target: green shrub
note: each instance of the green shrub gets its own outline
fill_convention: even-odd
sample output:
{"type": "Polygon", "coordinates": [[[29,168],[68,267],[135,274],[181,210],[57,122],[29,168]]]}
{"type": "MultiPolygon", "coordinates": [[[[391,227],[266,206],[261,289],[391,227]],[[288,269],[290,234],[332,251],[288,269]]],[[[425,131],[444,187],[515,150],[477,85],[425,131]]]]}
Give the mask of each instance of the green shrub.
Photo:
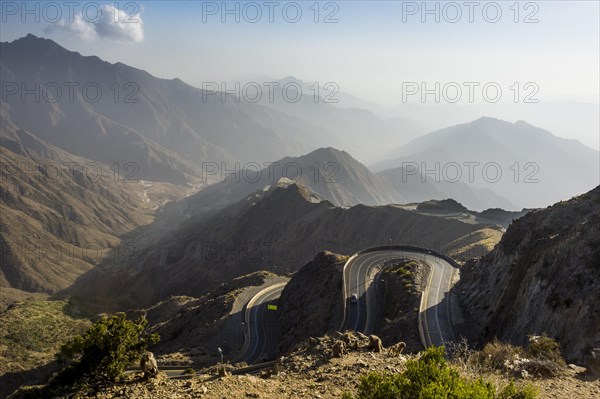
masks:
{"type": "Polygon", "coordinates": [[[526,385],[519,389],[515,385],[512,380],[509,385],[508,385],[498,394],[497,399],[529,399],[536,398],[539,392],[538,389],[531,385],[526,385]]]}
{"type": "Polygon", "coordinates": [[[356,399],[533,399],[538,395],[534,387],[516,388],[512,382],[498,393],[494,384],[482,379],[470,380],[460,376],[459,372],[447,363],[443,347],[432,347],[427,349],[419,359],[406,361],[406,370],[400,374],[373,372],[361,377],[356,399]]]}
{"type": "Polygon", "coordinates": [[[121,377],[127,367],[138,360],[149,344],[157,343],[159,339],[157,334],[147,335],[143,333],[148,321],[142,317],[135,321],[127,320],[124,313],[118,313],[110,317],[103,316],[93,324],[85,333],[70,340],[62,346],[58,355],[58,359],[69,363],[51,382],[50,386],[59,387],[77,387],[91,382],[105,380],[114,382],[121,377]]]}
{"type": "Polygon", "coordinates": [[[196,372],[196,370],[192,368],[190,368],[186,369],[183,373],[183,374],[190,375],[195,374],[196,372]]]}
{"type": "Polygon", "coordinates": [[[480,356],[482,364],[485,368],[502,370],[506,362],[510,363],[515,360],[515,358],[523,356],[523,351],[521,347],[515,346],[509,343],[502,342],[496,339],[487,343],[481,351],[480,356]]]}
{"type": "Polygon", "coordinates": [[[560,365],[565,365],[565,362],[560,353],[560,344],[555,340],[547,336],[543,335],[542,336],[530,337],[527,352],[531,357],[543,360],[551,361],[560,365]]]}
{"type": "Polygon", "coordinates": [[[70,340],[63,345],[57,355],[58,360],[68,364],[45,386],[22,391],[14,397],[19,398],[35,399],[65,395],[76,391],[92,383],[103,381],[115,381],[121,377],[128,366],[140,359],[140,355],[145,351],[148,345],[158,342],[159,338],[157,334],[148,335],[143,332],[148,322],[143,316],[134,321],[128,320],[123,312],[109,317],[104,316],[91,325],[85,333],[70,340]]]}
{"type": "Polygon", "coordinates": [[[134,321],[128,320],[123,312],[109,317],[104,316],[94,323],[85,333],[70,340],[61,347],[58,358],[71,363],[58,377],[64,374],[74,377],[79,377],[91,380],[101,380],[116,381],[123,373],[128,366],[139,360],[141,353],[146,350],[148,345],[158,342],[159,338],[157,334],[147,335],[143,333],[148,321],[143,316],[134,321]]]}

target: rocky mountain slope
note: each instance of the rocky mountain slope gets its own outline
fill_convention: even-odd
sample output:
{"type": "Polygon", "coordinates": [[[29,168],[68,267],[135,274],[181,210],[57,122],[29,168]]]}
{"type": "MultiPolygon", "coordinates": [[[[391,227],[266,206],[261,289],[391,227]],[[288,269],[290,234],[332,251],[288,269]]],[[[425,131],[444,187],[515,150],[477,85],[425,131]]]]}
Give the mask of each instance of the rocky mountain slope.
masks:
{"type": "Polygon", "coordinates": [[[78,276],[94,267],[110,249],[118,247],[121,235],[139,226],[152,221],[152,206],[144,196],[144,186],[139,182],[125,182],[121,179],[115,179],[112,171],[104,165],[68,153],[36,137],[27,131],[18,128],[2,110],[0,114],[2,129],[0,136],[0,160],[1,164],[0,211],[2,215],[0,222],[0,302],[7,304],[32,292],[53,293],[70,285],[78,276]]]}
{"type": "Polygon", "coordinates": [[[394,206],[373,207],[358,205],[348,209],[333,206],[329,201],[323,201],[303,186],[289,181],[283,181],[267,190],[254,193],[239,202],[220,211],[188,219],[173,233],[166,233],[160,241],[140,250],[135,264],[110,262],[84,276],[65,293],[104,306],[116,306],[132,307],[148,306],[171,295],[200,296],[221,282],[259,270],[269,270],[280,274],[296,271],[322,250],[329,250],[337,253],[350,254],[369,246],[393,242],[419,245],[439,249],[459,238],[470,242],[469,235],[487,226],[420,214],[394,206]]]}
{"type": "Polygon", "coordinates": [[[300,342],[310,337],[320,336],[338,329],[343,320],[342,283],[342,269],[348,257],[325,251],[320,253],[310,262],[305,265],[297,272],[293,276],[282,292],[279,302],[280,314],[280,329],[286,333],[281,335],[279,346],[279,352],[284,353],[300,342]]]}
{"type": "Polygon", "coordinates": [[[600,346],[600,309],[597,305],[600,288],[600,186],[591,191],[567,201],[563,201],[545,209],[532,212],[512,223],[494,250],[476,262],[470,263],[461,270],[461,279],[456,289],[463,294],[463,306],[472,324],[473,335],[484,340],[496,338],[522,344],[529,334],[537,335],[545,333],[558,340],[567,359],[582,361],[592,348],[600,346]]]}

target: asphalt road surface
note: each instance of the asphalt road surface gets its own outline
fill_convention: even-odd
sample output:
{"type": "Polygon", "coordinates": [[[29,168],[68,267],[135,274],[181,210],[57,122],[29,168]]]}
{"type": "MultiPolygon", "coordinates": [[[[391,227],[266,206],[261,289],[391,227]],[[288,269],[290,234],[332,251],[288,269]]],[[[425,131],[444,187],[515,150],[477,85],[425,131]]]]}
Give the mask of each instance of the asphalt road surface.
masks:
{"type": "Polygon", "coordinates": [[[278,283],[264,289],[255,295],[247,304],[245,314],[245,322],[247,326],[246,339],[240,355],[235,361],[250,364],[263,361],[273,360],[276,356],[277,346],[279,338],[278,317],[278,310],[272,310],[268,309],[268,305],[277,305],[282,291],[287,283],[278,283]]]}
{"type": "Polygon", "coordinates": [[[344,271],[344,284],[345,316],[341,330],[351,330],[358,331],[368,334],[372,332],[377,307],[376,298],[377,274],[383,267],[385,261],[392,259],[413,259],[427,263],[431,269],[429,282],[422,298],[420,323],[422,332],[422,338],[424,346],[440,345],[455,338],[452,329],[449,292],[451,287],[455,268],[443,258],[425,251],[384,249],[355,255],[346,265],[344,271]],[[356,294],[358,301],[353,304],[351,300],[352,294],[356,294]]]}

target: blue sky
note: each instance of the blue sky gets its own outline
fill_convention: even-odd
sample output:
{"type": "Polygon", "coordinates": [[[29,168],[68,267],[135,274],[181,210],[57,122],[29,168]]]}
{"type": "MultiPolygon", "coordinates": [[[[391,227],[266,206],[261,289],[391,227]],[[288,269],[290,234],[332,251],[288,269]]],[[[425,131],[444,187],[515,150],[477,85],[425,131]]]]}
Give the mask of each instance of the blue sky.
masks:
{"type": "MultiPolygon", "coordinates": [[[[438,7],[440,22],[436,23],[431,13],[425,22],[421,21],[422,2],[390,2],[343,1],[318,3],[319,23],[314,22],[315,2],[275,2],[273,23],[269,22],[267,2],[255,2],[243,12],[245,2],[227,2],[226,7],[239,9],[240,22],[236,24],[234,15],[228,15],[225,24],[221,20],[224,2],[162,1],[94,3],[104,5],[117,3],[125,14],[138,12],[142,22],[135,28],[123,30],[73,25],[76,21],[49,22],[52,16],[42,14],[43,2],[39,3],[40,22],[30,15],[22,22],[22,11],[6,8],[5,3],[22,4],[18,2],[3,2],[1,33],[2,41],[10,41],[29,33],[50,38],[69,49],[115,62],[120,61],[165,78],[178,77],[198,87],[204,82],[250,79],[260,76],[281,77],[292,75],[307,81],[338,83],[340,90],[387,105],[399,104],[402,82],[499,82],[505,89],[515,82],[536,82],[540,89],[538,97],[543,101],[577,101],[599,103],[599,1],[551,1],[521,2],[514,6],[515,1],[481,2],[473,10],[473,23],[469,22],[469,8],[461,1],[454,3],[463,14],[457,23],[444,20],[455,18],[457,8],[444,2],[427,2],[427,8],[438,7]],[[287,22],[282,9],[286,7],[288,20],[295,16],[295,4],[299,4],[303,14],[296,23],[287,22]],[[255,24],[247,20],[254,17],[255,5],[262,11],[262,18],[255,24]],[[337,23],[323,23],[324,18],[333,12],[337,23]],[[497,3],[502,13],[497,22],[489,22],[496,17],[497,3]],[[523,23],[528,15],[539,22],[523,23]],[[519,22],[514,22],[516,8],[519,22]]],[[[80,2],[74,10],[77,17],[90,2],[80,2]]]]}

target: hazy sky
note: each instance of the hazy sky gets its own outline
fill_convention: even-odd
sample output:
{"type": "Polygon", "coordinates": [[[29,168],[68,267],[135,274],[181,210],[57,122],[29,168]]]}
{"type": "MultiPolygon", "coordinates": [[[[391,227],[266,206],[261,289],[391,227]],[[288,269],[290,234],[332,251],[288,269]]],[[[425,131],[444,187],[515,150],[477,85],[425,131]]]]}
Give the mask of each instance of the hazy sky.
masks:
{"type": "MultiPolygon", "coordinates": [[[[119,1],[108,3],[76,2],[72,18],[63,1],[51,2],[62,6],[61,18],[57,18],[55,7],[39,2],[27,3],[33,14],[24,14],[22,2],[2,1],[2,41],[10,41],[29,33],[50,38],[69,49],[142,68],[157,76],[168,78],[178,77],[198,87],[203,83],[251,79],[258,76],[284,77],[290,75],[311,82],[336,82],[341,91],[389,106],[401,104],[408,84],[448,87],[447,97],[456,98],[455,83],[462,89],[461,100],[467,101],[469,89],[463,82],[475,82],[474,101],[484,102],[481,86],[492,82],[503,90],[501,101],[513,101],[518,81],[519,102],[528,94],[542,101],[558,101],[599,102],[599,22],[600,16],[599,1],[485,2],[427,2],[425,6],[431,13],[423,13],[423,2],[386,1],[288,2],[284,1],[248,2],[155,1],[135,2],[119,1]],[[116,4],[123,10],[117,13],[106,4],[116,4]],[[102,18],[96,19],[95,13],[99,7],[103,10],[102,18]],[[133,14],[132,21],[121,22],[133,14]]],[[[408,101],[422,101],[418,94],[407,97],[408,101]]],[[[425,102],[435,101],[431,95],[425,102]]]]}

